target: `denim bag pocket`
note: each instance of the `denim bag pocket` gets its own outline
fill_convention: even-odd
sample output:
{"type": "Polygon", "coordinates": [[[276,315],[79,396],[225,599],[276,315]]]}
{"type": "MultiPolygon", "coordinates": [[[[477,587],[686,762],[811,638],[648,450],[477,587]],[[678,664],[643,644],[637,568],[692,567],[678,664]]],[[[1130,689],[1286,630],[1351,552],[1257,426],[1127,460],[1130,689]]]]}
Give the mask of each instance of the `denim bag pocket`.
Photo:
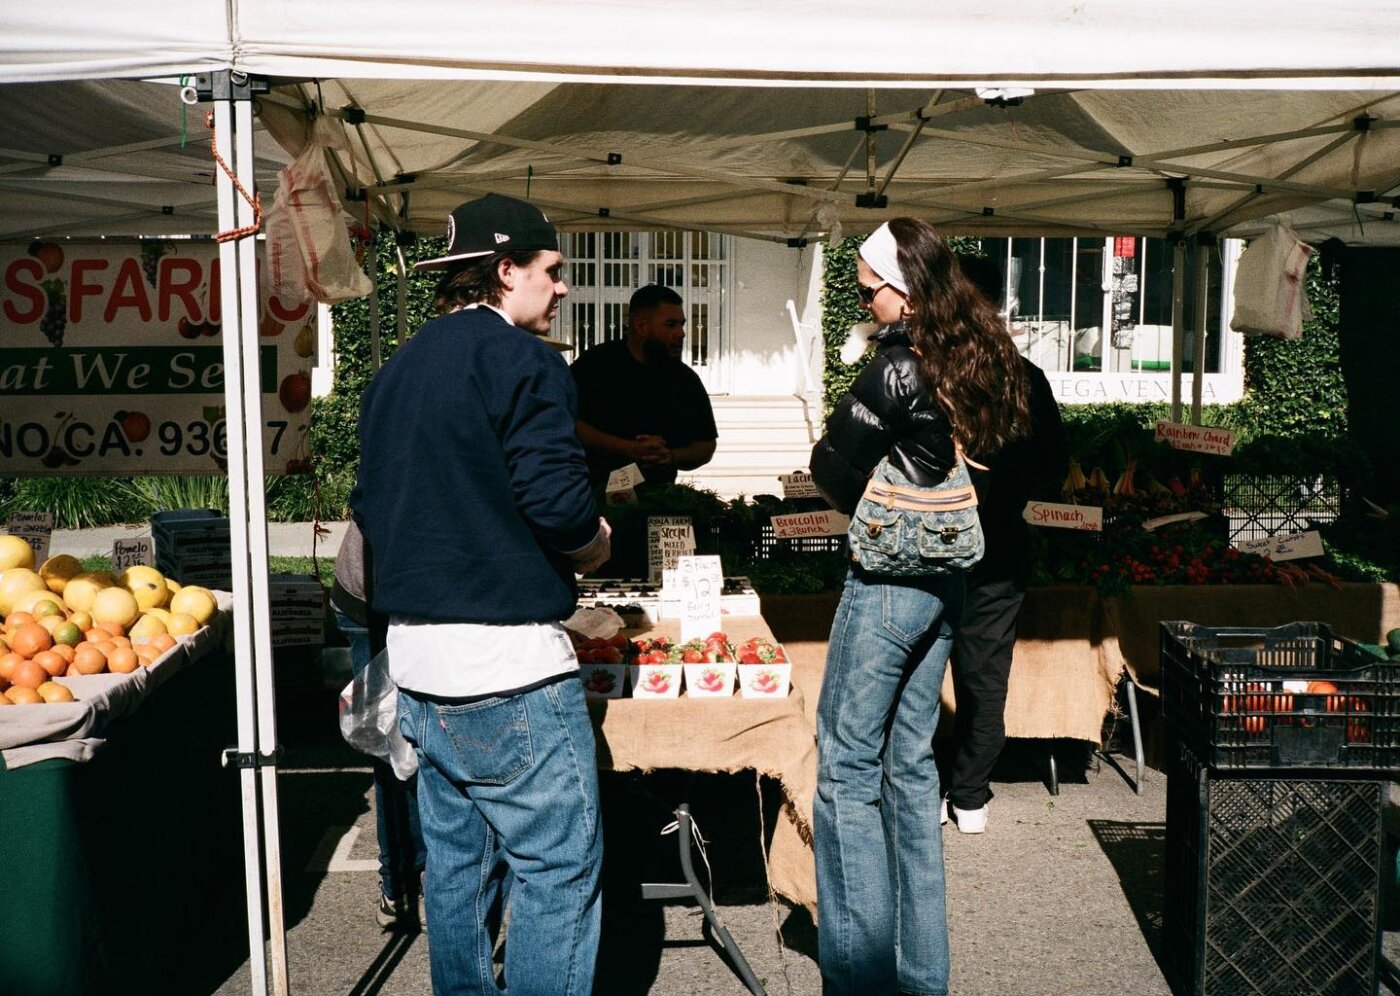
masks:
{"type": "Polygon", "coordinates": [[[862,497],[854,513],[849,532],[860,534],[860,546],[852,548],[888,556],[897,555],[901,544],[901,536],[904,524],[904,514],[898,509],[882,506],[862,497]]]}
{"type": "Polygon", "coordinates": [[[437,758],[439,764],[450,768],[451,777],[462,782],[486,785],[507,785],[533,765],[533,746],[528,722],[526,704],[517,695],[507,698],[495,698],[459,705],[434,705],[428,723],[435,723],[449,750],[448,756],[437,758]]]}

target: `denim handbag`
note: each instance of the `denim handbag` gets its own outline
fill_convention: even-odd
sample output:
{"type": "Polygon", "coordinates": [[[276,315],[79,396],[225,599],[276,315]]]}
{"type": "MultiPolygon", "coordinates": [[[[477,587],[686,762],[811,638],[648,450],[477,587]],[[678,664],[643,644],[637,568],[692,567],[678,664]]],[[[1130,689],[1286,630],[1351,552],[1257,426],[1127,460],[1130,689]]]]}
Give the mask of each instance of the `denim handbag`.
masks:
{"type": "Polygon", "coordinates": [[[959,451],[957,462],[943,483],[930,487],[915,484],[889,463],[888,457],[881,459],[855,509],[848,532],[851,557],[866,573],[889,577],[924,577],[970,569],[981,560],[985,550],[985,540],[978,516],[977,499],[964,458],[959,451]]]}

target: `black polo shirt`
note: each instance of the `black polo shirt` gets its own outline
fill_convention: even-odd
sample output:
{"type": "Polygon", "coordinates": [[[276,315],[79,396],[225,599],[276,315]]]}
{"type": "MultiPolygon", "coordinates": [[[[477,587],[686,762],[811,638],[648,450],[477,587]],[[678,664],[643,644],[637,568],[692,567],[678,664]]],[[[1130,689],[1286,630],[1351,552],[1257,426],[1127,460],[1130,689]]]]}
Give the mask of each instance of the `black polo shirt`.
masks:
{"type": "MultiPolygon", "coordinates": [[[[641,435],[661,435],[672,448],[718,438],[709,396],[697,373],[678,361],[656,366],[639,363],[629,350],[625,338],[596,345],[582,354],[570,367],[578,390],[578,418],[599,430],[628,439],[641,435]]],[[[631,461],[621,457],[587,451],[590,479],[595,486],[606,481],[609,472],[631,461]]],[[[677,468],[641,468],[649,484],[674,484],[677,468]]]]}

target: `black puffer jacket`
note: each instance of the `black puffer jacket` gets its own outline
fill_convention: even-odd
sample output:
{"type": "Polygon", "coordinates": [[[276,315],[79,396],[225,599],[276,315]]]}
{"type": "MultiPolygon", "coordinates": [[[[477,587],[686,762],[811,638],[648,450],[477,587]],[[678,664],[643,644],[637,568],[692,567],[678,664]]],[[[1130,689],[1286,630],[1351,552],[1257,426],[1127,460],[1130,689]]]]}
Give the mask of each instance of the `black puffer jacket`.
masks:
{"type": "Polygon", "coordinates": [[[903,325],[882,328],[871,340],[878,352],[833,412],[827,424],[827,431],[814,448],[809,466],[816,485],[834,509],[849,515],[855,508],[879,459],[889,454],[891,463],[914,483],[930,487],[943,481],[954,464],[955,451],[948,420],[930,390],[903,325]]]}

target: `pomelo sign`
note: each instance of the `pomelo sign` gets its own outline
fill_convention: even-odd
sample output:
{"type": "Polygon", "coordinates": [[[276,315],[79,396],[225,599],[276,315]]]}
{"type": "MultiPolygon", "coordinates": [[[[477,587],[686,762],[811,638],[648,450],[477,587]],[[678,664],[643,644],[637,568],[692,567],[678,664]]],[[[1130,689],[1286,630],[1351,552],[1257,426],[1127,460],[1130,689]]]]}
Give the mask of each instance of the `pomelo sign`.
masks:
{"type": "MultiPolygon", "coordinates": [[[[227,467],[218,247],[210,241],[148,240],[137,243],[79,243],[38,241],[28,246],[0,246],[0,475],[59,474],[103,475],[220,473],[227,467]]],[[[315,350],[314,304],[264,297],[260,309],[260,374],[265,468],[272,475],[307,469],[311,369],[315,350]]]]}

